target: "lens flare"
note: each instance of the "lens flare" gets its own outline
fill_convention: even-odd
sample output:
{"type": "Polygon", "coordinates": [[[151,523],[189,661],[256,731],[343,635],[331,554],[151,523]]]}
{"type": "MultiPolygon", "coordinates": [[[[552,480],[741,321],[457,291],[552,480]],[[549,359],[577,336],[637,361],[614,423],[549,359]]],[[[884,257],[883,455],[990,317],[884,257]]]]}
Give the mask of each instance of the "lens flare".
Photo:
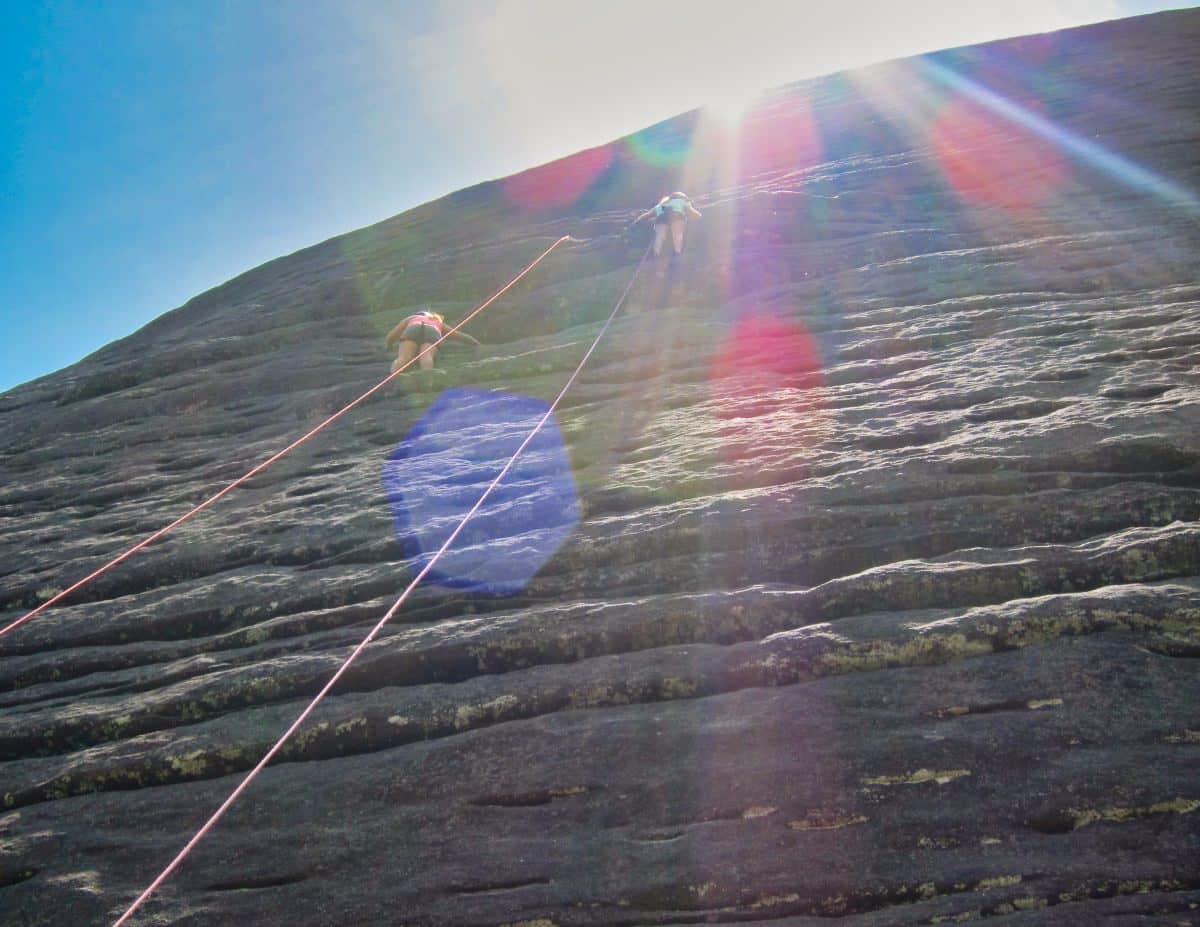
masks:
{"type": "Polygon", "coordinates": [[[798,94],[787,94],[759,106],[746,116],[739,139],[738,172],[743,179],[775,171],[799,171],[819,163],[823,157],[822,135],[810,103],[798,94]]]}
{"type": "Polygon", "coordinates": [[[931,138],[936,156],[947,179],[962,199],[980,205],[999,206],[1014,212],[1025,212],[1045,206],[1067,177],[1068,169],[1058,148],[1046,140],[999,120],[996,115],[973,101],[956,99],[946,105],[931,128],[931,138]]]}
{"type": "Polygon", "coordinates": [[[743,316],[736,324],[712,361],[711,376],[713,381],[738,379],[737,388],[745,401],[731,414],[744,415],[758,414],[759,404],[765,395],[776,388],[810,389],[825,384],[820,348],[803,323],[766,312],[755,312],[743,316]]]}
{"type": "Polygon", "coordinates": [[[1200,199],[1192,191],[1086,139],[1057,125],[1031,109],[1004,97],[988,87],[941,64],[928,56],[923,62],[924,71],[937,82],[953,90],[994,114],[1059,148],[1090,167],[1108,174],[1130,187],[1152,195],[1194,214],[1200,211],[1200,199]]]}
{"type": "Polygon", "coordinates": [[[761,90],[748,93],[732,93],[710,99],[701,110],[701,120],[731,129],[737,129],[746,117],[757,105],[762,96],[761,90]]]}
{"type": "Polygon", "coordinates": [[[803,431],[798,431],[790,426],[783,440],[789,447],[789,454],[803,463],[807,435],[817,435],[821,430],[823,412],[820,389],[826,382],[821,351],[815,339],[801,322],[775,313],[756,311],[744,315],[735,325],[726,340],[713,357],[710,370],[710,386],[719,418],[737,426],[726,438],[721,450],[726,460],[743,464],[737,471],[749,474],[743,482],[752,483],[753,468],[743,465],[763,454],[765,436],[775,433],[769,419],[784,411],[788,422],[804,422],[803,431]],[[766,425],[750,424],[751,420],[765,421],[766,425]]]}
{"type": "Polygon", "coordinates": [[[521,209],[533,211],[559,209],[573,205],[596,185],[613,162],[614,146],[610,144],[587,150],[563,159],[508,177],[502,181],[502,188],[507,199],[521,209]]]}
{"type": "Polygon", "coordinates": [[[693,133],[691,125],[682,129],[673,121],[669,123],[660,123],[636,133],[627,139],[629,150],[636,156],[651,166],[660,167],[678,167],[686,162],[693,149],[693,133]]]}
{"type": "MultiPolygon", "coordinates": [[[[414,571],[423,568],[547,410],[547,404],[537,399],[504,393],[457,388],[444,391],[386,461],[381,477],[392,511],[398,537],[414,571]]],[[[572,533],[580,516],[580,504],[569,458],[557,425],[551,419],[540,431],[428,578],[440,585],[488,594],[507,595],[519,593],[572,533]]]]}

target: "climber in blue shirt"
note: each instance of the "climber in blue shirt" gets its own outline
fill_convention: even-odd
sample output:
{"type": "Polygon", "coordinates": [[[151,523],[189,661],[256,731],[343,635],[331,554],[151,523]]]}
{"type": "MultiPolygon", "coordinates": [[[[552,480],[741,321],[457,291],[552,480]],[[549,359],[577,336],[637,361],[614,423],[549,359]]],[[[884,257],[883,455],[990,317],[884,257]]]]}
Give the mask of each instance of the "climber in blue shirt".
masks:
{"type": "Polygon", "coordinates": [[[653,252],[656,257],[661,255],[668,230],[671,232],[674,256],[679,256],[683,251],[684,232],[688,218],[701,218],[701,213],[693,207],[690,198],[682,192],[677,191],[662,197],[657,205],[638,216],[634,221],[635,225],[644,219],[653,217],[655,236],[653,246],[653,252]]]}

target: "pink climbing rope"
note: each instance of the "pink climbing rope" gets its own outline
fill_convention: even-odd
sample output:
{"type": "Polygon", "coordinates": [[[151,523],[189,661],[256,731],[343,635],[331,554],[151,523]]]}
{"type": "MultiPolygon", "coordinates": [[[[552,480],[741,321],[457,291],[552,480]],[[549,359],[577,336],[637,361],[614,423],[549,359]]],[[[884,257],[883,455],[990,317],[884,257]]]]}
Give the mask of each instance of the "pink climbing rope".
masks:
{"type": "Polygon", "coordinates": [[[375,393],[473,319],[526,275],[556,248],[566,241],[581,241],[565,234],[504,286],[454,326],[450,328],[436,341],[426,346],[414,357],[364,393],[334,413],[300,437],[176,519],[148,536],[92,572],[1,629],[0,636],[10,632],[125,560],[212,504],[289,453],[375,393]]]}
{"type": "Polygon", "coordinates": [[[545,413],[436,552],[367,635],[354,649],[337,670],[288,728],[167,866],[114,923],[112,927],[121,927],[169,876],[242,794],[342,677],[356,659],[398,611],[412,592],[456,539],[470,519],[474,516],[552,415],[575,381],[618,313],[651,251],[647,248],[615,306],[581,360],[545,413]]]}

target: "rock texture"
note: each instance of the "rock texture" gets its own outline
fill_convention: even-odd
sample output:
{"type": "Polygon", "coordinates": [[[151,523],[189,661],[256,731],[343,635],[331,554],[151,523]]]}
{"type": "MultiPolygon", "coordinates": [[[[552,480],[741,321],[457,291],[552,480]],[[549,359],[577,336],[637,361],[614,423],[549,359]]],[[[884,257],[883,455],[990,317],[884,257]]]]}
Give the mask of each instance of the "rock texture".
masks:
{"type": "Polygon", "coordinates": [[[247,272],[72,367],[0,396],[3,619],[17,617],[288,442],[387,373],[381,337],[410,308],[430,301],[456,319],[567,231],[591,241],[561,249],[474,325],[485,352],[444,351],[445,376],[397,384],[206,512],[0,642],[0,905],[5,925],[109,924],[213,810],[398,594],[411,574],[380,478],[389,454],[447,386],[553,398],[632,274],[647,239],[626,224],[662,192],[683,185],[704,213],[677,268],[649,267],[557,416],[578,494],[580,523],[540,571],[511,597],[424,586],[283,753],[141,913],[136,924],[664,925],[704,922],[894,925],[986,920],[1017,924],[1196,924],[1200,907],[1200,308],[1197,116],[1200,13],[1184,11],[968,49],[802,83],[773,94],[737,135],[695,112],[598,150],[467,191],[247,272]]]}

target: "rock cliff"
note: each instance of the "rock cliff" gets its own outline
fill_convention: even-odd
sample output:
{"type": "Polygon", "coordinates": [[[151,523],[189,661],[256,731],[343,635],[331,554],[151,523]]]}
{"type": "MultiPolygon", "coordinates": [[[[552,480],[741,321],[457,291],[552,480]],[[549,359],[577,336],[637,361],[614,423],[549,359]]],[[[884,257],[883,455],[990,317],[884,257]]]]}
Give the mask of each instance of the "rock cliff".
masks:
{"type": "Polygon", "coordinates": [[[554,164],[476,187],[248,271],[68,369],[0,395],[1,618],[8,623],[262,460],[387,374],[382,336],[414,307],[430,304],[457,320],[563,233],[588,240],[562,247],[469,327],[485,350],[443,349],[440,374],[407,374],[251,482],[0,642],[0,907],[8,925],[109,924],[209,815],[397,596],[431,546],[422,526],[444,523],[502,462],[501,447],[560,389],[634,272],[650,231],[627,225],[662,193],[682,186],[701,209],[682,260],[650,262],[524,470],[437,582],[424,585],[248,793],[139,914],[135,924],[661,925],[706,922],[893,925],[983,920],[1029,924],[1195,924],[1200,908],[1200,325],[1199,12],[1170,13],[949,52],[799,83],[768,95],[738,128],[696,112],[554,164]]]}

